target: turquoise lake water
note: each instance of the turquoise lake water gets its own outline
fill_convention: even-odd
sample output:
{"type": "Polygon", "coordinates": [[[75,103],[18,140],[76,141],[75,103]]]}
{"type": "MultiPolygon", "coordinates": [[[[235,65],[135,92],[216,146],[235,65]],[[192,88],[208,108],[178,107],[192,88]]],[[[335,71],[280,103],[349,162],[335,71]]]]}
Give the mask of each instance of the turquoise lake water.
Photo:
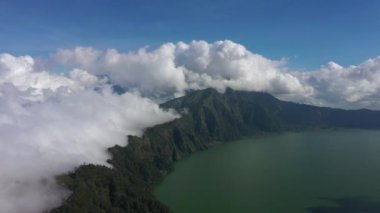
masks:
{"type": "Polygon", "coordinates": [[[247,212],[270,213],[329,213],[380,212],[380,131],[358,130],[332,130],[326,131],[295,133],[286,133],[242,140],[224,144],[195,154],[175,164],[175,170],[164,179],[155,189],[156,196],[176,213],[228,213],[232,212],[241,213],[247,212]]]}

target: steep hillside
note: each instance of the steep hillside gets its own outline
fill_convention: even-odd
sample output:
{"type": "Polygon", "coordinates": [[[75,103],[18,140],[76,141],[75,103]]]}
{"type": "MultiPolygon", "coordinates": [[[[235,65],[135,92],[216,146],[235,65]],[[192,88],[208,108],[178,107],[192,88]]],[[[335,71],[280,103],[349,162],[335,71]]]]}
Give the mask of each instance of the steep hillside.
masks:
{"type": "Polygon", "coordinates": [[[147,129],[143,137],[129,136],[129,145],[124,147],[116,146],[108,149],[112,156],[109,162],[114,166],[114,170],[100,166],[88,165],[82,166],[72,173],[58,178],[65,185],[74,192],[67,201],[60,207],[52,211],[53,213],[64,212],[169,212],[169,210],[155,199],[152,192],[152,185],[162,179],[166,174],[172,170],[174,162],[193,152],[206,149],[211,146],[243,137],[255,135],[263,133],[285,131],[296,131],[326,128],[380,128],[380,112],[367,110],[344,110],[318,107],[281,101],[266,93],[254,92],[244,92],[228,90],[223,95],[212,89],[191,92],[183,97],[175,99],[161,105],[162,108],[172,108],[181,113],[181,118],[147,129]]]}

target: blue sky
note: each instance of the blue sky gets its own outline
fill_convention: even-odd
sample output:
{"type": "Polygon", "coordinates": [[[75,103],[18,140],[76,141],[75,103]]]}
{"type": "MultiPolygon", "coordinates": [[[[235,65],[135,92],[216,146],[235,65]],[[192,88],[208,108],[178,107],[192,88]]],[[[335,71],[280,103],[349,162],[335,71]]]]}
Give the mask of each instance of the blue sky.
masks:
{"type": "Polygon", "coordinates": [[[69,48],[77,46],[91,46],[102,49],[115,48],[124,51],[133,50],[148,45],[153,48],[165,42],[200,40],[211,41],[229,39],[245,46],[252,51],[273,59],[288,57],[290,67],[304,69],[315,69],[331,60],[343,65],[357,64],[366,59],[380,55],[380,1],[370,0],[222,0],[189,0],[185,1],[177,0],[66,0],[0,0],[0,52],[6,52],[18,55],[29,54],[35,56],[47,55],[59,48],[69,48]]]}

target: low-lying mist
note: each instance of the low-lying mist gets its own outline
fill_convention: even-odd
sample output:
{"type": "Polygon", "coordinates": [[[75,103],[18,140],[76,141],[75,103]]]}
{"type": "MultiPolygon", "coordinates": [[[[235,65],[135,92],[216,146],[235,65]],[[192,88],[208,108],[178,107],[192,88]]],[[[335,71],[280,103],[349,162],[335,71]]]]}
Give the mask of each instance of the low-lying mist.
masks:
{"type": "Polygon", "coordinates": [[[61,188],[55,183],[54,176],[65,173],[82,164],[89,163],[106,165],[106,161],[109,157],[105,149],[116,144],[127,145],[126,135],[141,135],[144,129],[150,126],[174,119],[176,115],[170,112],[161,111],[156,103],[135,93],[114,94],[111,89],[104,81],[82,70],[75,70],[64,76],[33,70],[34,60],[29,57],[21,57],[17,58],[9,55],[0,55],[1,71],[3,81],[0,87],[0,133],[1,137],[0,162],[0,212],[9,213],[36,213],[58,205],[69,195],[68,191],[61,188]]]}

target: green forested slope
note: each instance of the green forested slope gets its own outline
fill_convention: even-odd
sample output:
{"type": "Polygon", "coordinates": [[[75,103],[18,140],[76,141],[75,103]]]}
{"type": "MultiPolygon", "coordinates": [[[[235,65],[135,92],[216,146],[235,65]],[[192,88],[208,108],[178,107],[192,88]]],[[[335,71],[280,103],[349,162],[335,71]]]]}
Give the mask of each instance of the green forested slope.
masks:
{"type": "Polygon", "coordinates": [[[152,192],[152,184],[156,183],[172,170],[174,162],[193,152],[206,149],[211,146],[228,141],[248,136],[271,132],[308,130],[326,128],[380,128],[380,112],[367,110],[343,110],[317,107],[281,101],[266,93],[254,92],[241,92],[228,89],[223,95],[212,89],[191,92],[183,97],[175,99],[161,105],[162,108],[172,108],[181,113],[181,118],[147,129],[142,137],[129,136],[129,145],[124,147],[116,146],[108,149],[113,158],[108,161],[114,166],[114,170],[103,166],[87,165],[82,166],[70,174],[59,177],[59,181],[74,192],[59,208],[52,210],[53,213],[68,212],[169,212],[169,210],[155,199],[152,192]]]}

